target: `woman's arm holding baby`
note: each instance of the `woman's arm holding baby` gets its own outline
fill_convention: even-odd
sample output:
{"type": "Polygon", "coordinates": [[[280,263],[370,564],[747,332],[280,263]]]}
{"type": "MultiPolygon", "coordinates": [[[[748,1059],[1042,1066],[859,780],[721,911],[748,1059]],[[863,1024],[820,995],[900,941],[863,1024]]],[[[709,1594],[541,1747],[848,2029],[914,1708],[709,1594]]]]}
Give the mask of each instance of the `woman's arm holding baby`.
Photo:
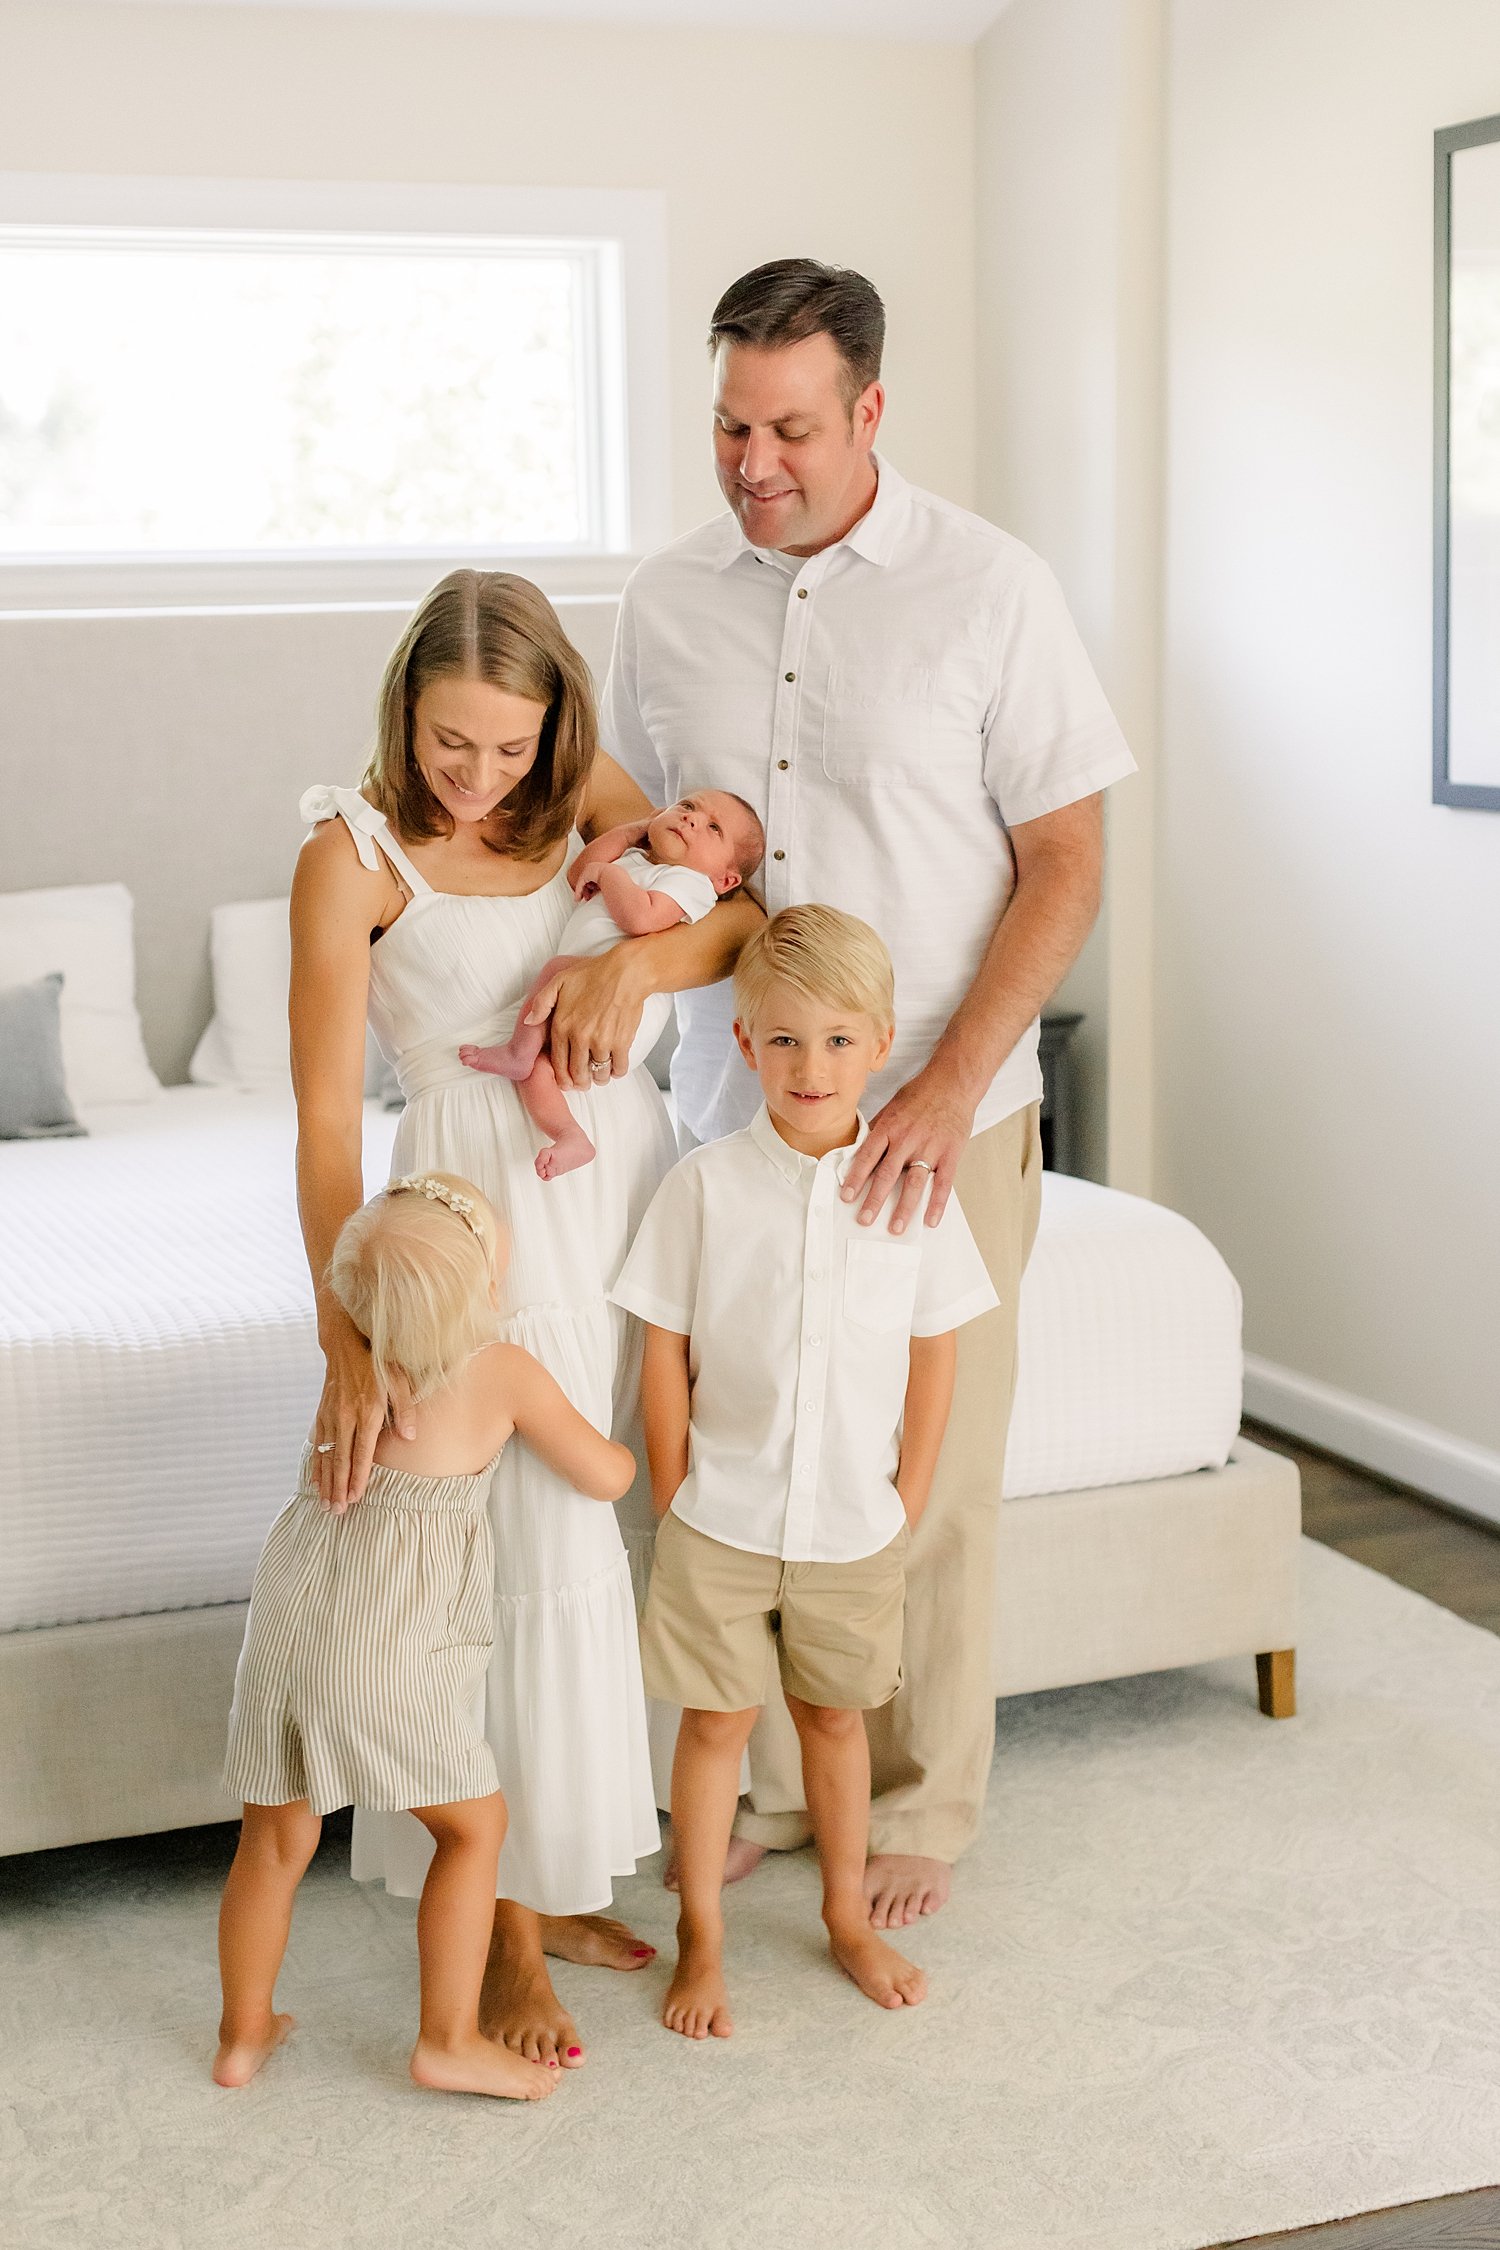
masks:
{"type": "Polygon", "coordinates": [[[937,1335],[911,1338],[908,1384],[905,1395],[901,1446],[895,1484],[913,1531],[926,1507],[951,1406],[956,1368],[956,1330],[937,1335]]]}
{"type": "MultiPolygon", "coordinates": [[[[537,995],[527,1020],[540,1022],[551,1011],[550,1053],[556,1075],[563,1086],[586,1090],[595,1083],[589,1063],[611,1057],[614,1074],[625,1075],[644,1003],[652,994],[677,992],[717,983],[730,973],[745,942],[765,918],[760,908],[742,889],[725,898],[701,920],[645,935],[562,973],[537,995]]],[[[643,793],[607,753],[598,753],[579,818],[580,831],[590,837],[649,815],[652,809],[643,793]]]]}
{"type": "Polygon", "coordinates": [[[690,1379],[688,1337],[647,1323],[642,1364],[642,1406],[645,1440],[656,1516],[663,1517],[688,1474],[689,1461],[690,1379]]]}

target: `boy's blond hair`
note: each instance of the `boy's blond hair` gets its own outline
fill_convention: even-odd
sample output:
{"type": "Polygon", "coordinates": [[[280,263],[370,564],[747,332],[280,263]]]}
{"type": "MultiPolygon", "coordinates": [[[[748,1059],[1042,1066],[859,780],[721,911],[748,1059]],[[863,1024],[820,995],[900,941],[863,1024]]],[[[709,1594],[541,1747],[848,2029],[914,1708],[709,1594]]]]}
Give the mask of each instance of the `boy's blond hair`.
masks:
{"type": "Polygon", "coordinates": [[[375,1195],[348,1219],[337,1238],[329,1268],[330,1287],[355,1325],[369,1341],[373,1368],[382,1385],[398,1369],[410,1386],[414,1400],[424,1400],[451,1382],[474,1352],[497,1340],[498,1316],[491,1296],[499,1228],[495,1213],[477,1186],[456,1175],[431,1171],[375,1195]]]}
{"type": "Polygon", "coordinates": [[[772,983],[783,982],[813,1001],[869,1016],[881,1032],[891,1029],[894,1019],[894,970],[889,952],[877,932],[862,919],[827,905],[812,903],[785,908],[754,933],[741,951],[733,978],[739,1020],[752,1033],[772,983]]]}

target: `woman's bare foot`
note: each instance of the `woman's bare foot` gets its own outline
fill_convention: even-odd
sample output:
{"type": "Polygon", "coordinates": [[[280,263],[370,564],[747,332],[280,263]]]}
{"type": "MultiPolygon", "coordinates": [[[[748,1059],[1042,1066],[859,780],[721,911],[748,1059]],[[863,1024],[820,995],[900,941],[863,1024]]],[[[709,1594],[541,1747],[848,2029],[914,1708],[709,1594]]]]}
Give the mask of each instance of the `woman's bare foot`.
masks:
{"type": "Polygon", "coordinates": [[[576,1965],[599,1966],[621,1971],[639,1970],[655,1958],[656,1948],[638,1937],[625,1923],[599,1913],[558,1917],[540,1916],[543,1952],[576,1965]]]}
{"type": "Polygon", "coordinates": [[[222,2038],[212,2066],[212,2077],[219,2086],[234,2088],[245,2086],[255,2076],[272,2053],[287,2037],[296,2023],[291,2014],[275,2014],[270,2017],[267,2034],[256,2039],[233,2041],[222,2038]]]}
{"type": "Polygon", "coordinates": [[[847,1927],[830,1927],[829,1935],[833,1958],[864,1994],[878,2005],[888,2009],[919,2004],[928,1995],[926,1974],[865,1927],[857,1924],[847,1927]]]}
{"type": "Polygon", "coordinates": [[[572,2018],[560,2004],[542,1964],[509,1963],[492,1953],[481,1996],[480,2029],[486,2039],[533,2063],[555,2063],[569,2069],[581,2067],[586,2058],[572,2018]]]}
{"type": "Polygon", "coordinates": [[[410,2076],[419,2086],[435,2091],[483,2095],[526,2101],[544,2099],[555,2091],[562,2075],[555,2061],[548,2066],[527,2060],[506,2047],[481,2037],[461,2046],[447,2049],[419,2038],[410,2060],[410,2076]]]}
{"type": "Polygon", "coordinates": [[[580,1128],[542,1149],[536,1157],[535,1168],[538,1177],[544,1181],[555,1179],[584,1166],[594,1159],[594,1145],[580,1128]]]}
{"type": "MultiPolygon", "coordinates": [[[[766,1848],[732,1835],[727,1850],[723,1882],[725,1887],[742,1880],[754,1872],[766,1855],[766,1848]]],[[[663,1877],[664,1887],[673,1892],[678,1890],[678,1868],[675,1850],[669,1854],[663,1877]]]]}
{"type": "Polygon", "coordinates": [[[951,1867],[941,1860],[915,1855],[875,1854],[867,1860],[863,1891],[870,1907],[870,1924],[877,1929],[909,1926],[921,1916],[935,1914],[947,1903],[951,1889],[951,1867]]]}
{"type": "Polygon", "coordinates": [[[663,2025],[691,2039],[700,2040],[710,2036],[727,2039],[734,2031],[722,1969],[720,1946],[714,1942],[683,1937],[679,1941],[679,1961],[662,2010],[663,2025]]]}

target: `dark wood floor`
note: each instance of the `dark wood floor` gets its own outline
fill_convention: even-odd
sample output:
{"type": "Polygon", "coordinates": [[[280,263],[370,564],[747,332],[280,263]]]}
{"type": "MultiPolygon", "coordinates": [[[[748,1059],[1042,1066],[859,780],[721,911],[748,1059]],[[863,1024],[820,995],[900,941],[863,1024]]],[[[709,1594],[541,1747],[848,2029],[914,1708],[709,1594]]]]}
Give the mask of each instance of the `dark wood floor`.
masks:
{"type": "MultiPolygon", "coordinates": [[[[1474,1622],[1500,1634],[1500,1534],[1461,1518],[1401,1487],[1253,1424],[1246,1424],[1246,1435],[1297,1460],[1302,1477],[1304,1530],[1310,1535],[1474,1622]]],[[[1465,2250],[1500,2250],[1500,2187],[1383,2211],[1287,2234],[1241,2239],[1236,2250],[1259,2250],[1270,2244],[1296,2245],[1301,2250],[1465,2250]]]]}

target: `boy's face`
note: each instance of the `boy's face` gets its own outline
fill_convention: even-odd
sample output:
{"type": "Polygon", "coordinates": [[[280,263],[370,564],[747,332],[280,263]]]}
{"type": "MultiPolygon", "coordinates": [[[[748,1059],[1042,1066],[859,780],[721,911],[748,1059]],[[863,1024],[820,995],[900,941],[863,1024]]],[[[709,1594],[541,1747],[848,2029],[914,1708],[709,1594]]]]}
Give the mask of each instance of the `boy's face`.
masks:
{"type": "Polygon", "coordinates": [[[758,1075],[769,1112],[784,1140],[804,1153],[820,1155],[854,1140],[858,1107],[869,1076],[885,1064],[894,1032],[861,1012],[844,1010],[806,996],[789,985],[774,981],[767,991],[753,1028],[736,1021],[735,1034],[745,1060],[758,1075]]]}
{"type": "Polygon", "coordinates": [[[656,814],[646,829],[649,846],[659,864],[688,866],[709,876],[721,896],[739,885],[741,878],[738,865],[745,816],[732,798],[720,791],[702,791],[690,796],[656,814]]]}

